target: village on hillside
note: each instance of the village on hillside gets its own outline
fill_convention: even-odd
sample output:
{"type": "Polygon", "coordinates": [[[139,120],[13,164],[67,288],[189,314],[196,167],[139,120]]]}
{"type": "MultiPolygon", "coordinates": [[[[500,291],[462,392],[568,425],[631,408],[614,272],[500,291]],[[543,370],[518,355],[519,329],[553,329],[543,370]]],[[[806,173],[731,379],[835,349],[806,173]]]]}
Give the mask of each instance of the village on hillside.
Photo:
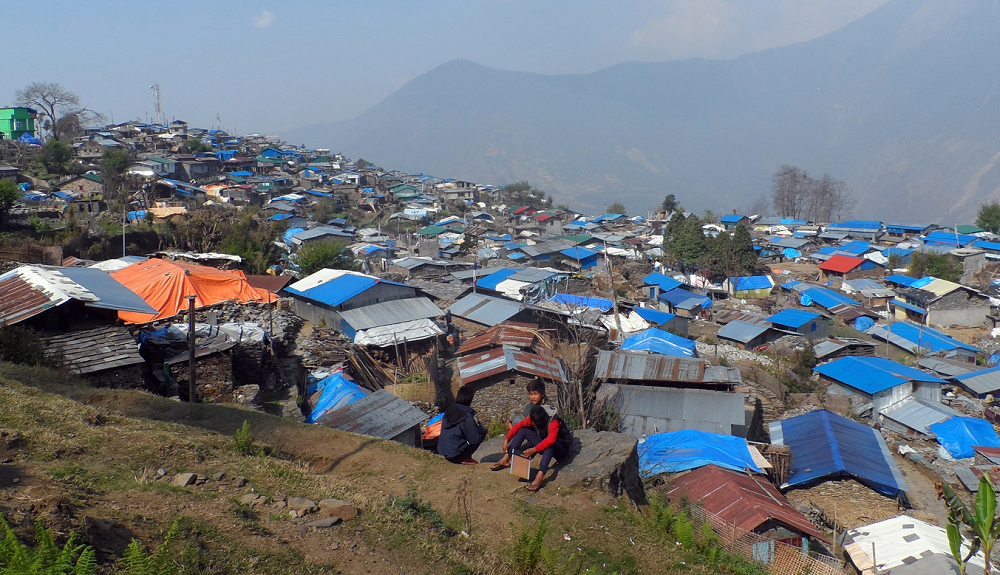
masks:
{"type": "MultiPolygon", "coordinates": [[[[691,215],[670,194],[654,214],[580,214],[526,183],[490,185],[391,169],[325,149],[309,149],[257,134],[239,136],[175,121],[163,124],[130,122],[85,129],[55,146],[38,140],[37,113],[28,108],[0,108],[0,177],[17,186],[0,219],[0,342],[0,360],[53,363],[92,385],[138,389],[184,401],[226,403],[432,450],[442,414],[463,384],[477,390],[472,405],[493,436],[526,402],[525,384],[540,378],[578,440],[566,470],[583,461],[607,471],[600,480],[562,472],[551,484],[581,481],[643,504],[648,491],[693,503],[733,551],[768,565],[772,573],[932,573],[948,569],[947,509],[934,488],[943,481],[970,498],[984,473],[999,466],[1000,330],[1000,236],[973,225],[865,220],[818,221],[761,214],[691,215]],[[590,446],[612,440],[624,456],[608,463],[589,458],[590,446]]],[[[500,451],[498,437],[476,454],[482,463],[500,451]]]]}

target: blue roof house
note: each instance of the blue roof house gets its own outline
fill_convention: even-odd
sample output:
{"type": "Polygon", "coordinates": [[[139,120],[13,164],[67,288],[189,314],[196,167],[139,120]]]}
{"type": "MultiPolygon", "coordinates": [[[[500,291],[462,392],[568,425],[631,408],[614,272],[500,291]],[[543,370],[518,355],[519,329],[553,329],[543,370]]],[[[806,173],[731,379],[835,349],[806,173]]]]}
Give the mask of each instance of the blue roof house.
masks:
{"type": "Polygon", "coordinates": [[[767,318],[767,320],[775,329],[803,336],[812,341],[817,341],[825,339],[829,336],[829,318],[816,312],[794,309],[785,309],[767,318]]]}
{"type": "Polygon", "coordinates": [[[296,282],[285,288],[295,302],[295,314],[317,326],[326,327],[344,331],[346,324],[341,316],[341,312],[380,303],[417,297],[417,291],[415,287],[400,283],[392,282],[357,272],[343,270],[323,269],[296,282]]]}
{"type": "Polygon", "coordinates": [[[750,224],[747,216],[735,214],[726,214],[720,219],[720,223],[725,227],[727,231],[733,231],[737,226],[750,224]]]}
{"type": "Polygon", "coordinates": [[[654,302],[658,300],[658,297],[661,292],[672,290],[676,288],[682,288],[686,285],[678,280],[658,272],[653,272],[642,278],[643,284],[640,289],[645,293],[650,301],[654,302]]]}
{"type": "Polygon", "coordinates": [[[741,299],[750,299],[755,298],[768,297],[771,293],[774,283],[773,279],[769,275],[738,277],[729,277],[726,287],[730,296],[741,299]]]}
{"type": "Polygon", "coordinates": [[[585,270],[597,266],[597,262],[599,256],[598,252],[577,246],[572,248],[567,249],[560,252],[565,258],[562,263],[581,270],[585,270]]]}
{"type": "MultiPolygon", "coordinates": [[[[945,357],[959,360],[974,364],[976,356],[980,351],[976,348],[929,327],[905,321],[898,321],[888,324],[877,324],[867,330],[867,333],[877,339],[888,342],[915,355],[920,354],[939,354],[945,357]]],[[[897,300],[896,305],[901,305],[897,300]]]]}
{"type": "Polygon", "coordinates": [[[827,393],[859,396],[862,404],[870,402],[875,413],[880,412],[910,397],[932,404],[940,404],[941,386],[945,381],[928,373],[885,358],[854,356],[847,356],[818,366],[813,370],[820,375],[820,381],[827,385],[827,393]]]}

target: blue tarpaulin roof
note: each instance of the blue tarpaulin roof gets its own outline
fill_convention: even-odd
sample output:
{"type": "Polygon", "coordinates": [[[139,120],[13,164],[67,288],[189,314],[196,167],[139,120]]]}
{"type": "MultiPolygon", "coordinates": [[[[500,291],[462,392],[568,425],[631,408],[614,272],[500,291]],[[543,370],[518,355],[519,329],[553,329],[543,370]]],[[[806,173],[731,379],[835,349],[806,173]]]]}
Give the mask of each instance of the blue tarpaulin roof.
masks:
{"type": "Polygon", "coordinates": [[[612,309],[613,305],[612,301],[607,299],[569,294],[564,294],[560,293],[553,296],[550,300],[572,306],[595,308],[605,311],[612,309]]]}
{"type": "Polygon", "coordinates": [[[802,256],[801,252],[792,248],[786,248],[782,250],[782,254],[786,257],[791,259],[798,258],[802,256]]]}
{"type": "Polygon", "coordinates": [[[769,424],[772,443],[789,446],[792,454],[788,486],[803,485],[826,479],[841,477],[851,477],[878,492],[891,497],[904,496],[907,487],[879,431],[826,410],[819,410],[769,424]]]}
{"type": "Polygon", "coordinates": [[[847,356],[816,367],[815,371],[827,377],[859,390],[870,395],[913,381],[937,383],[945,383],[944,381],[923,371],[913,368],[885,358],[853,356],[847,356]]]}
{"type": "Polygon", "coordinates": [[[669,322],[676,317],[676,315],[663,311],[636,307],[633,311],[642,318],[647,321],[656,325],[663,325],[669,322]]]}
{"type": "Polygon", "coordinates": [[[746,216],[735,214],[727,214],[720,219],[720,222],[724,224],[727,223],[739,223],[742,219],[746,217],[746,216]]]}
{"type": "Polygon", "coordinates": [[[934,353],[942,351],[951,351],[957,349],[963,349],[976,353],[978,349],[946,335],[929,327],[916,325],[906,322],[894,322],[886,326],[889,332],[906,340],[924,349],[934,353]]]}
{"type": "Polygon", "coordinates": [[[794,328],[798,328],[820,317],[819,313],[794,309],[785,309],[767,318],[768,321],[777,326],[785,326],[794,328]]]}
{"type": "Polygon", "coordinates": [[[952,417],[944,421],[932,424],[928,430],[937,435],[938,442],[955,458],[970,458],[976,456],[973,446],[1000,447],[1000,439],[991,423],[983,419],[968,417],[952,417]]]}
{"type": "Polygon", "coordinates": [[[848,297],[829,289],[821,287],[813,287],[804,292],[814,303],[826,309],[842,304],[853,305],[857,305],[858,302],[848,297]]]}
{"type": "Polygon", "coordinates": [[[684,471],[712,464],[737,471],[748,469],[757,472],[761,472],[751,457],[746,440],[739,437],[722,435],[694,430],[682,430],[674,432],[655,434],[647,437],[639,442],[638,447],[640,474],[644,477],[650,477],[658,474],[684,471]]]}
{"type": "Polygon", "coordinates": [[[578,247],[574,247],[558,252],[561,254],[572,259],[579,260],[584,260],[597,255],[597,252],[584,248],[578,247]]]}
{"type": "Polygon", "coordinates": [[[476,281],[476,285],[485,289],[495,290],[498,284],[507,279],[511,276],[520,271],[520,268],[505,268],[488,275],[476,281]]]}
{"type": "Polygon", "coordinates": [[[662,291],[672,290],[684,284],[683,283],[673,278],[657,272],[654,272],[644,277],[642,280],[645,284],[658,285],[662,291]]]}
{"type": "Polygon", "coordinates": [[[660,293],[659,300],[667,302],[679,309],[689,310],[698,307],[705,309],[710,308],[712,304],[711,299],[705,296],[698,295],[680,288],[664,291],[660,293]]]}
{"type": "Polygon", "coordinates": [[[747,276],[743,277],[730,277],[729,280],[735,291],[740,291],[764,289],[769,289],[773,286],[773,282],[769,276],[747,276]]]}
{"type": "Polygon", "coordinates": [[[979,239],[978,236],[941,231],[934,231],[927,234],[923,237],[924,243],[932,244],[960,246],[967,245],[979,239]]]}
{"type": "Polygon", "coordinates": [[[329,411],[333,411],[360,399],[366,396],[367,392],[362,389],[355,383],[343,377],[342,373],[338,372],[325,378],[316,384],[312,394],[317,390],[323,390],[314,409],[306,419],[306,423],[313,423],[329,411]]]}
{"type": "Polygon", "coordinates": [[[290,286],[285,289],[289,292],[333,307],[340,305],[346,301],[364,292],[379,283],[401,286],[406,285],[356,273],[344,273],[343,275],[328,280],[307,290],[301,291],[290,286]]]}
{"type": "Polygon", "coordinates": [[[640,351],[644,350],[664,355],[694,357],[696,353],[696,347],[694,341],[654,328],[650,328],[623,340],[621,350],[640,351]]]}

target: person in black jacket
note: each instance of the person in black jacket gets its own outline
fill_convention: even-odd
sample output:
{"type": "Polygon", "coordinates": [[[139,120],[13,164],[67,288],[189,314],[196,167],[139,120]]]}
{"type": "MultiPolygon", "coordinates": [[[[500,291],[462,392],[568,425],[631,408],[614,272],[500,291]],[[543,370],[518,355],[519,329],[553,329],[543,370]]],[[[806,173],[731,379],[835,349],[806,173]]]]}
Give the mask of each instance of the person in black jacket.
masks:
{"type": "Polygon", "coordinates": [[[486,429],[475,420],[475,411],[470,406],[474,396],[474,391],[467,386],[462,386],[456,393],[456,402],[446,410],[442,422],[442,427],[438,442],[438,453],[453,463],[470,464],[478,463],[472,456],[486,437],[486,429]]]}

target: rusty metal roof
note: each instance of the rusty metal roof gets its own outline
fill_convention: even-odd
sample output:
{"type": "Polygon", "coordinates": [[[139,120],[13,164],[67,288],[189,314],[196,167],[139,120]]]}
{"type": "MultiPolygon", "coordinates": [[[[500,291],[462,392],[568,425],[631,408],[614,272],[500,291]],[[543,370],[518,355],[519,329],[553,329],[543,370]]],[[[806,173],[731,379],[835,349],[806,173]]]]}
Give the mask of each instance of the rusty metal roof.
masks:
{"type": "Polygon", "coordinates": [[[69,297],[61,298],[54,297],[54,293],[32,285],[17,275],[4,274],[8,277],[0,277],[0,324],[15,324],[68,301],[69,297]]]}
{"type": "Polygon", "coordinates": [[[693,502],[698,501],[705,510],[718,516],[726,522],[748,531],[753,531],[762,527],[766,529],[777,524],[814,537],[824,542],[829,542],[824,534],[793,507],[779,490],[762,476],[738,472],[712,465],[708,465],[677,475],[670,479],[667,493],[671,500],[679,500],[684,497],[693,502]]]}
{"type": "Polygon", "coordinates": [[[598,380],[607,381],[623,380],[684,383],[715,385],[719,384],[736,385],[743,382],[738,368],[718,366],[708,366],[702,359],[623,351],[610,351],[600,350],[597,357],[594,378],[598,380]]]}
{"type": "Polygon", "coordinates": [[[276,294],[296,279],[292,276],[280,275],[275,276],[267,275],[246,275],[247,282],[253,287],[266,290],[276,294]]]}
{"type": "Polygon", "coordinates": [[[407,430],[418,425],[429,417],[406,401],[397,397],[387,390],[379,390],[341,408],[324,414],[315,422],[323,425],[344,431],[386,439],[392,439],[407,430]]]}
{"type": "Polygon", "coordinates": [[[143,363],[137,343],[125,328],[112,326],[73,332],[46,339],[46,353],[55,358],[65,367],[74,373],[86,374],[143,363]]]}
{"type": "Polygon", "coordinates": [[[566,378],[561,363],[556,359],[519,350],[504,348],[497,348],[486,352],[474,354],[459,358],[458,363],[462,383],[470,383],[508,372],[514,371],[533,376],[537,376],[545,380],[565,382],[566,378]]]}
{"type": "Polygon", "coordinates": [[[714,321],[722,325],[725,325],[734,321],[740,321],[753,324],[770,324],[765,317],[759,315],[738,310],[733,310],[716,315],[714,321]]]}
{"type": "Polygon", "coordinates": [[[499,347],[506,347],[524,349],[532,347],[537,338],[538,324],[532,324],[512,322],[508,321],[478,334],[465,341],[457,351],[457,355],[464,355],[478,350],[499,347]]]}

